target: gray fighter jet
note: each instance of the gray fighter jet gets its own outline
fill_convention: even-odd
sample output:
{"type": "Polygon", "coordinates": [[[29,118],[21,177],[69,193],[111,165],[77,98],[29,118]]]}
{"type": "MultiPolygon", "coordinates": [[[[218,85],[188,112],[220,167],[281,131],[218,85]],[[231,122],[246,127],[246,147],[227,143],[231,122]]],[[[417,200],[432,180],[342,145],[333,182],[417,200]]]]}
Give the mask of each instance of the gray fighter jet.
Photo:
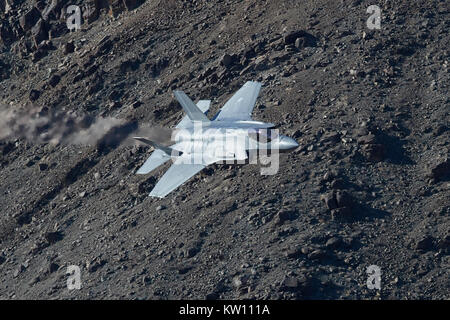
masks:
{"type": "Polygon", "coordinates": [[[137,174],[147,174],[166,162],[172,159],[173,164],[158,182],[151,192],[149,196],[162,198],[178,187],[210,164],[224,162],[245,161],[249,156],[249,152],[256,150],[286,151],[298,148],[298,143],[290,137],[278,135],[274,124],[252,120],[251,114],[262,85],[257,82],[248,82],[232,96],[232,97],[211,120],[206,115],[209,109],[211,101],[203,99],[196,104],[182,91],[175,91],[174,95],[187,114],[175,128],[172,135],[172,140],[176,143],[170,146],[164,146],[143,137],[134,137],[134,139],[153,146],[155,150],[144,164],[137,172],[137,174]]]}

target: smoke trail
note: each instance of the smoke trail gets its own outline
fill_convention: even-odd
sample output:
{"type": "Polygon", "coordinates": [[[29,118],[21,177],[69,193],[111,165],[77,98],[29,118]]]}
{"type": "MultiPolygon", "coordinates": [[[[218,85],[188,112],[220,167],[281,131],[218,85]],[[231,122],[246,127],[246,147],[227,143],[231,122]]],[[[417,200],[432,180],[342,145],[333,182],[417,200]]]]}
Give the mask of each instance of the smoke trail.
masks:
{"type": "Polygon", "coordinates": [[[0,140],[8,140],[22,138],[28,141],[36,143],[68,144],[93,145],[97,142],[114,127],[123,124],[124,120],[100,117],[96,118],[86,115],[77,115],[74,113],[50,112],[46,107],[40,108],[32,106],[23,110],[9,109],[4,106],[0,108],[0,140]]]}
{"type": "Polygon", "coordinates": [[[165,128],[163,127],[146,125],[142,125],[134,132],[134,136],[139,136],[148,138],[150,140],[163,144],[169,144],[173,142],[171,139],[172,137],[172,129],[165,128]]]}
{"type": "Polygon", "coordinates": [[[95,145],[100,142],[102,145],[106,144],[115,146],[119,144],[126,145],[136,145],[135,141],[130,138],[133,136],[144,136],[151,140],[163,143],[169,143],[171,136],[171,130],[166,128],[158,127],[154,127],[147,125],[139,126],[135,123],[130,122],[126,120],[109,117],[94,117],[87,115],[81,115],[70,112],[52,112],[47,107],[40,108],[33,106],[29,106],[24,110],[10,109],[12,107],[0,106],[0,140],[13,140],[21,138],[33,143],[50,143],[56,145],[60,144],[83,145],[95,145]]]}

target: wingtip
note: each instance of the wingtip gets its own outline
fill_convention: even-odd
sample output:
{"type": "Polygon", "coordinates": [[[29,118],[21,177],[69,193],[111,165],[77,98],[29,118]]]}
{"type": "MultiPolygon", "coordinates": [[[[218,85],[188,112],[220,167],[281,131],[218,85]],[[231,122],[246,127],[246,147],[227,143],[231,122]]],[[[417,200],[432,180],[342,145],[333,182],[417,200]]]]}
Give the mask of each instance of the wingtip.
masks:
{"type": "Polygon", "coordinates": [[[248,81],[244,84],[249,85],[260,85],[261,87],[262,83],[261,82],[255,81],[248,81]]]}
{"type": "Polygon", "coordinates": [[[149,195],[149,197],[155,197],[153,198],[163,199],[165,196],[166,195],[162,196],[157,194],[153,194],[152,191],[149,195]]]}

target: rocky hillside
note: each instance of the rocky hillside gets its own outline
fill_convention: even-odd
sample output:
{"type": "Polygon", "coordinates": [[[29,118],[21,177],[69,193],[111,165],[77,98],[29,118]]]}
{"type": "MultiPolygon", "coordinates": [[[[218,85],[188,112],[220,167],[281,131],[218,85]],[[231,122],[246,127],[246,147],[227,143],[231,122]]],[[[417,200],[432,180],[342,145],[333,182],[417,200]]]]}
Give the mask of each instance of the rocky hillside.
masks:
{"type": "Polygon", "coordinates": [[[370,30],[366,24],[373,1],[279,0],[245,0],[50,1],[0,0],[0,299],[449,299],[450,189],[448,64],[449,8],[447,1],[377,1],[382,13],[380,29],[370,30]],[[142,125],[173,127],[184,115],[171,90],[182,89],[194,99],[212,99],[212,115],[248,80],[261,81],[264,86],[254,111],[254,119],[280,124],[279,131],[295,138],[301,146],[293,152],[280,155],[279,172],[273,176],[260,175],[261,165],[213,165],[162,200],[146,196],[170,164],[146,176],[134,175],[152,150],[129,142],[129,135],[142,125]],[[72,264],[81,268],[82,289],[68,291],[66,270],[72,264]],[[367,268],[373,264],[381,268],[381,289],[371,290],[367,286],[367,268]],[[80,5],[82,29],[69,31],[67,6],[80,5]],[[90,133],[89,139],[80,138],[79,133],[90,133]]]}

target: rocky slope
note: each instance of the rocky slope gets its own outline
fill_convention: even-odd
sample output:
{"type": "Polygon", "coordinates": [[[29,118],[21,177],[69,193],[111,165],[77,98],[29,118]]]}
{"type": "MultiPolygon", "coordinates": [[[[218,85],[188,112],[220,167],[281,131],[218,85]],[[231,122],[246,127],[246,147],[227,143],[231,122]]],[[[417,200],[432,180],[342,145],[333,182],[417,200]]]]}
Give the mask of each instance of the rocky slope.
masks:
{"type": "Polygon", "coordinates": [[[40,1],[0,0],[0,99],[2,124],[0,146],[0,298],[5,299],[224,299],[448,299],[450,225],[448,51],[449,7],[447,1],[377,1],[382,11],[381,30],[371,30],[366,27],[368,1],[283,0],[111,1],[40,1]],[[168,165],[147,176],[134,175],[152,150],[127,143],[128,137],[140,124],[171,127],[184,115],[170,92],[175,88],[184,90],[194,99],[213,99],[211,113],[217,111],[246,80],[262,81],[263,87],[253,118],[280,124],[280,131],[296,138],[301,146],[292,153],[280,155],[279,172],[273,176],[261,176],[259,165],[213,165],[162,200],[146,197],[168,165]],[[91,143],[73,144],[73,136],[53,144],[45,133],[49,128],[82,130],[98,123],[96,119],[114,119],[91,143]],[[79,3],[84,17],[81,30],[68,32],[66,6],[79,3]],[[81,269],[82,290],[67,290],[67,266],[78,265],[81,269]],[[366,268],[372,264],[381,267],[381,290],[368,290],[366,268]]]}

